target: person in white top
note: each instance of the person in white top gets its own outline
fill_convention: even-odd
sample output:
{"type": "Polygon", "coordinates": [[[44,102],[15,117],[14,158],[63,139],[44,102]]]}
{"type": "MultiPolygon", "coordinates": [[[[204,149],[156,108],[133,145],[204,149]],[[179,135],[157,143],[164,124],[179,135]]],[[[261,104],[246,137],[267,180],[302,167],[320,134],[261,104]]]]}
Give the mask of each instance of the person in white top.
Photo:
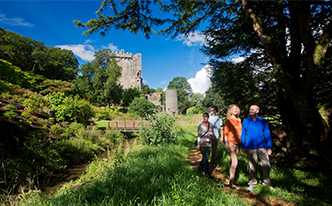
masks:
{"type": "Polygon", "coordinates": [[[212,150],[211,163],[213,168],[217,167],[216,166],[215,163],[216,151],[218,143],[219,135],[219,128],[220,130],[220,142],[223,142],[223,135],[224,137],[223,130],[223,126],[222,119],[221,117],[217,115],[218,110],[217,106],[211,106],[210,110],[210,114],[211,114],[208,121],[213,124],[213,134],[211,137],[212,146],[212,150]]]}

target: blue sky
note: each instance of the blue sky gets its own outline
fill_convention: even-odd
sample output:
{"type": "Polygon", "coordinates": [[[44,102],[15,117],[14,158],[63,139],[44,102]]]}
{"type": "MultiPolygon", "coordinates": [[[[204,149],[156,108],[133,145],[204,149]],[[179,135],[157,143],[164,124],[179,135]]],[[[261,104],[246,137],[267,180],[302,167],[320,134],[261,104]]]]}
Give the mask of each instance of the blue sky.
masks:
{"type": "Polygon", "coordinates": [[[0,27],[2,28],[45,43],[46,46],[58,47],[73,50],[81,65],[93,59],[93,53],[99,49],[109,48],[113,51],[118,51],[123,50],[133,54],[142,53],[142,74],[144,83],[155,89],[159,87],[166,88],[168,84],[174,77],[179,76],[187,78],[192,87],[194,92],[198,92],[202,93],[207,90],[209,83],[206,70],[203,65],[207,63],[207,57],[202,54],[199,50],[203,43],[203,38],[196,34],[186,39],[180,36],[175,39],[171,39],[164,36],[154,35],[148,40],[140,33],[136,35],[132,34],[128,31],[111,30],[106,37],[101,37],[99,33],[88,36],[83,35],[83,29],[74,27],[73,20],[80,20],[84,22],[96,17],[95,13],[100,6],[101,0],[74,0],[70,1],[60,0],[55,1],[47,0],[37,0],[33,1],[27,0],[0,0],[0,27]]]}

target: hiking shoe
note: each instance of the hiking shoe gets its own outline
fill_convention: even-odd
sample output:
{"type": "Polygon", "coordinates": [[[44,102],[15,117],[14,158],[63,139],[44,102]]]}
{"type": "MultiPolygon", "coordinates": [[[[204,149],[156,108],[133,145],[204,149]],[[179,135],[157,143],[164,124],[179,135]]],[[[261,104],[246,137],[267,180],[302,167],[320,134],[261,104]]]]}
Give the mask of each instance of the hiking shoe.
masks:
{"type": "Polygon", "coordinates": [[[232,190],[233,189],[239,190],[239,187],[232,183],[230,183],[229,186],[232,190]]]}
{"type": "Polygon", "coordinates": [[[247,189],[248,192],[253,192],[254,188],[254,186],[249,186],[247,189]]]}
{"type": "Polygon", "coordinates": [[[268,189],[272,191],[276,191],[275,190],[272,186],[269,186],[268,189]]]}

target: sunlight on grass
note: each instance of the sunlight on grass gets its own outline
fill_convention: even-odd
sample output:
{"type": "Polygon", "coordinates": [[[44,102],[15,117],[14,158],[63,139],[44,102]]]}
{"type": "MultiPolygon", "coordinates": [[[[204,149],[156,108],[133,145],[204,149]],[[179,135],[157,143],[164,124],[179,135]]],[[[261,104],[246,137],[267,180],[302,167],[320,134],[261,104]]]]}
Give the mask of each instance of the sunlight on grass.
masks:
{"type": "MultiPolygon", "coordinates": [[[[98,157],[88,166],[85,174],[75,181],[65,183],[62,188],[50,195],[40,195],[36,190],[20,196],[20,202],[13,200],[18,205],[124,205],[249,205],[253,204],[240,195],[227,193],[222,189],[224,185],[206,179],[195,170],[191,168],[188,158],[189,152],[194,150],[193,142],[196,138],[197,126],[201,119],[201,115],[178,115],[176,119],[174,130],[177,134],[176,144],[171,144],[156,146],[145,146],[138,137],[130,144],[124,140],[108,151],[102,156],[98,157]]],[[[270,176],[272,184],[276,189],[275,193],[259,183],[254,190],[258,197],[272,198],[299,205],[322,205],[330,202],[331,186],[326,188],[319,186],[330,179],[320,171],[315,173],[287,168],[279,168],[272,165],[270,176]]],[[[238,185],[243,189],[247,188],[248,178],[248,165],[246,155],[240,152],[238,156],[239,162],[235,179],[238,185]]],[[[225,150],[224,142],[218,144],[216,164],[221,168],[221,173],[228,177],[230,156],[225,150]]],[[[262,172],[259,166],[257,174],[259,180],[262,180],[262,172]]],[[[99,125],[106,124],[101,121],[99,125]]]]}
{"type": "Polygon", "coordinates": [[[108,128],[108,124],[109,120],[99,120],[101,121],[96,121],[95,123],[97,127],[101,129],[105,129],[108,128]]]}

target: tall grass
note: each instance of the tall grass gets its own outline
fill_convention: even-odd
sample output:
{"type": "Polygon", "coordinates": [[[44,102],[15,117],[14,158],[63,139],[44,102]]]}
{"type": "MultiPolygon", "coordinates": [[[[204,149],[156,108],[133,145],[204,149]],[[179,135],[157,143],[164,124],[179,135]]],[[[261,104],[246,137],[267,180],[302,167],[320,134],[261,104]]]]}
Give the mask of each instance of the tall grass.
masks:
{"type": "MultiPolygon", "coordinates": [[[[66,183],[61,189],[50,195],[45,196],[38,193],[22,194],[16,204],[19,205],[248,205],[247,201],[240,199],[233,195],[227,194],[214,183],[203,177],[197,172],[190,167],[190,163],[187,158],[190,148],[184,144],[169,144],[161,146],[145,146],[137,142],[130,147],[121,145],[116,149],[112,150],[113,153],[103,158],[98,158],[90,164],[85,175],[73,182],[66,183]]],[[[178,141],[181,143],[189,142],[196,137],[189,132],[183,130],[178,133],[178,141]]]]}
{"type": "MultiPolygon", "coordinates": [[[[251,201],[243,199],[243,195],[229,194],[222,189],[223,185],[206,179],[190,167],[190,163],[187,158],[189,152],[194,149],[193,142],[196,137],[196,128],[201,119],[201,115],[190,115],[186,116],[178,116],[174,129],[177,133],[177,144],[171,144],[154,147],[144,145],[135,140],[131,146],[124,142],[120,143],[103,157],[97,158],[89,165],[85,174],[81,176],[78,180],[66,183],[62,188],[49,195],[41,195],[37,190],[26,194],[21,194],[18,199],[12,200],[9,204],[18,205],[135,205],[252,205],[251,201]]],[[[266,197],[271,200],[278,199],[298,205],[326,205],[331,204],[331,196],[332,192],[330,184],[331,177],[323,171],[310,172],[295,168],[282,168],[276,166],[276,162],[272,160],[271,179],[276,191],[271,191],[261,185],[255,186],[256,197],[266,197]]],[[[243,189],[247,188],[248,176],[248,165],[245,154],[240,152],[236,180],[239,186],[243,189]]],[[[226,152],[224,143],[219,143],[217,153],[217,163],[224,175],[228,178],[229,164],[229,156],[226,152]]],[[[262,172],[259,167],[257,178],[261,180],[262,172]]]]}

